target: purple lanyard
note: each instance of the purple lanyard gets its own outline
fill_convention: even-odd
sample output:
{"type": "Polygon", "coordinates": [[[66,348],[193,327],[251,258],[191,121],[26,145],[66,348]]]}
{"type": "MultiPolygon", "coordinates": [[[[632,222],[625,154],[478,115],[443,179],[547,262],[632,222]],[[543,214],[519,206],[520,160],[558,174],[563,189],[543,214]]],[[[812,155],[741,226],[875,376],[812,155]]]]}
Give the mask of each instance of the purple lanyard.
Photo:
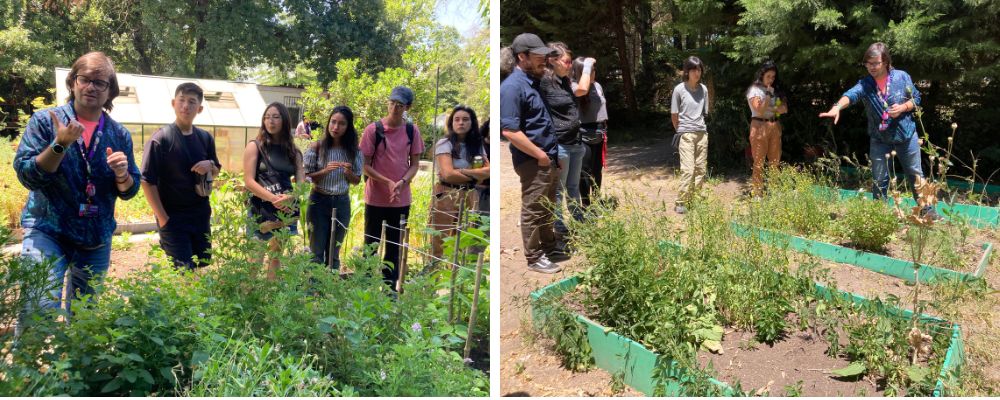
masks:
{"type": "MultiPolygon", "coordinates": [[[[96,188],[91,180],[92,172],[90,162],[95,156],[96,151],[101,139],[105,122],[105,117],[102,111],[97,128],[94,132],[89,152],[85,151],[85,144],[82,135],[75,141],[85,164],[86,176],[86,192],[89,204],[92,198],[96,195],[96,188]]],[[[73,102],[69,102],[70,109],[74,111],[73,118],[80,121],[73,108],[73,102]]]]}
{"type": "MultiPolygon", "coordinates": [[[[891,70],[886,72],[888,74],[884,93],[879,93],[879,96],[882,101],[883,108],[882,119],[879,125],[879,131],[884,131],[888,128],[889,120],[888,108],[889,108],[888,102],[889,94],[891,86],[892,78],[891,70]]],[[[876,83],[876,89],[878,89],[877,81],[876,83]]]]}

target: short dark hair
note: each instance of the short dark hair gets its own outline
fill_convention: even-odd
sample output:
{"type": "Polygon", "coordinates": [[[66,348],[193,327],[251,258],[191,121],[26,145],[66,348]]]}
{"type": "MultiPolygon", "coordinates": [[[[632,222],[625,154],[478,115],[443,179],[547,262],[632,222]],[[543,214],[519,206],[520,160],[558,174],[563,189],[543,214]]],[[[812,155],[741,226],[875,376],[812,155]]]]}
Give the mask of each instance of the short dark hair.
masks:
{"type": "Polygon", "coordinates": [[[686,82],[689,78],[689,71],[696,69],[699,69],[702,74],[704,74],[704,65],[702,61],[696,56],[690,56],[684,61],[683,66],[683,80],[686,82]]]}
{"type": "Polygon", "coordinates": [[[103,63],[104,65],[94,69],[99,72],[109,71],[109,76],[108,80],[109,84],[108,92],[109,96],[103,107],[108,111],[113,110],[113,100],[119,95],[120,90],[113,61],[102,52],[96,52],[87,53],[79,57],[73,64],[65,80],[66,87],[69,91],[68,101],[73,101],[75,97],[73,89],[78,72],[85,67],[94,63],[103,63]]]}
{"type": "Polygon", "coordinates": [[[203,91],[197,84],[190,82],[186,82],[177,86],[175,90],[175,97],[181,94],[185,94],[194,95],[198,98],[199,102],[203,101],[203,91]]]}
{"type": "Polygon", "coordinates": [[[888,71],[892,66],[891,57],[889,49],[883,42],[877,42],[870,45],[866,51],[862,63],[866,63],[869,58],[873,57],[880,56],[882,62],[886,65],[888,71]]]}

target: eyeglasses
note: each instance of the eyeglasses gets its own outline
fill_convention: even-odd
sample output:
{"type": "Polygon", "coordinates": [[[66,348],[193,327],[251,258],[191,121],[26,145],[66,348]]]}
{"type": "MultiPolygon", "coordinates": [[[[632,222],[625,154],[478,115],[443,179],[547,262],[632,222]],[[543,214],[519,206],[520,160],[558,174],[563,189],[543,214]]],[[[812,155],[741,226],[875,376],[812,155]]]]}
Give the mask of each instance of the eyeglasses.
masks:
{"type": "Polygon", "coordinates": [[[884,63],[880,61],[879,62],[873,63],[867,63],[869,62],[862,63],[862,67],[871,68],[877,68],[879,67],[884,63]]]}
{"type": "Polygon", "coordinates": [[[388,103],[390,107],[403,107],[406,105],[402,103],[394,100],[389,100],[388,103]]]}
{"type": "Polygon", "coordinates": [[[85,86],[91,85],[100,92],[102,92],[108,89],[110,85],[108,81],[93,79],[80,75],[75,75],[75,82],[82,87],[87,87],[85,86]]]}

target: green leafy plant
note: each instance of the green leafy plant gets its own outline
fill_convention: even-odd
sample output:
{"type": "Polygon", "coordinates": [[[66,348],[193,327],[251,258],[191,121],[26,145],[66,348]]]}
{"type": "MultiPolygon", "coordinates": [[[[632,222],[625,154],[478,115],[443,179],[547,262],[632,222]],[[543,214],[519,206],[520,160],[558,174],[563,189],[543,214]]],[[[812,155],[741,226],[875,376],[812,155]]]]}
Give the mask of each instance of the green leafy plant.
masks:
{"type": "Polygon", "coordinates": [[[870,251],[882,251],[893,238],[893,234],[898,230],[899,222],[897,217],[890,208],[882,201],[869,200],[860,196],[848,199],[844,202],[846,211],[842,221],[846,228],[847,235],[853,245],[860,249],[870,251]]]}

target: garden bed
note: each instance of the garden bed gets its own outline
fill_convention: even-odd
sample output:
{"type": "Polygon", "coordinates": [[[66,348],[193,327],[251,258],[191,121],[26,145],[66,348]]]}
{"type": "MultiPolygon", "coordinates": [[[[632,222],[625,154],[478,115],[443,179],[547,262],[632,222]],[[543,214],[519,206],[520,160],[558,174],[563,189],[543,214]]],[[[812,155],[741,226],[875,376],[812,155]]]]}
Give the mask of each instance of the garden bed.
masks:
{"type": "MultiPolygon", "coordinates": [[[[1000,208],[987,206],[957,203],[949,204],[942,202],[938,202],[935,208],[939,215],[946,220],[950,220],[952,215],[957,215],[968,219],[970,224],[978,228],[995,227],[1000,225],[1000,208]]],[[[863,193],[857,190],[843,189],[837,189],[838,194],[842,198],[856,197],[862,195],[869,199],[873,199],[872,193],[866,191],[863,193]]],[[[901,200],[903,209],[909,209],[916,206],[916,202],[908,192],[901,200]]],[[[818,187],[817,190],[832,190],[832,188],[824,187],[818,187]]],[[[886,198],[887,203],[892,199],[886,198]]]]}
{"type": "MultiPolygon", "coordinates": [[[[576,314],[575,319],[586,331],[586,336],[596,366],[622,378],[625,383],[639,391],[649,395],[658,393],[673,396],[682,395],[679,382],[693,379],[688,372],[677,367],[676,363],[651,351],[641,344],[597,323],[582,315],[576,314]],[[670,379],[659,383],[654,377],[658,365],[669,366],[667,375],[670,379]]],[[[964,350],[959,325],[951,324],[951,333],[947,352],[938,376],[933,396],[948,395],[947,388],[952,387],[958,379],[964,359],[964,350]]],[[[580,283],[580,277],[573,276],[545,287],[532,293],[533,317],[538,321],[547,310],[541,306],[543,298],[554,298],[572,291],[580,283]]],[[[816,292],[825,297],[841,296],[856,304],[864,304],[870,302],[863,297],[842,291],[831,292],[826,287],[816,284],[816,292]]],[[[735,394],[734,389],[719,380],[711,380],[727,395],[735,394]]],[[[907,310],[891,309],[890,312],[902,318],[908,318],[913,314],[907,310]]],[[[947,323],[933,316],[921,315],[921,319],[926,322],[947,323]]],[[[759,373],[753,369],[746,369],[741,376],[748,376],[759,373]]],[[[794,382],[806,376],[790,376],[794,382]]],[[[803,383],[811,386],[812,381],[803,383]]]]}
{"type": "MultiPolygon", "coordinates": [[[[887,256],[805,238],[760,228],[752,228],[763,242],[785,247],[831,261],[848,264],[905,280],[910,283],[914,283],[913,262],[887,256]]],[[[951,269],[922,264],[918,274],[920,282],[932,282],[936,280],[947,279],[966,281],[982,278],[993,252],[993,247],[991,243],[982,243],[981,248],[981,253],[975,255],[970,272],[962,272],[951,269]]],[[[738,235],[745,236],[751,233],[752,229],[733,222],[732,228],[738,235]]]]}

